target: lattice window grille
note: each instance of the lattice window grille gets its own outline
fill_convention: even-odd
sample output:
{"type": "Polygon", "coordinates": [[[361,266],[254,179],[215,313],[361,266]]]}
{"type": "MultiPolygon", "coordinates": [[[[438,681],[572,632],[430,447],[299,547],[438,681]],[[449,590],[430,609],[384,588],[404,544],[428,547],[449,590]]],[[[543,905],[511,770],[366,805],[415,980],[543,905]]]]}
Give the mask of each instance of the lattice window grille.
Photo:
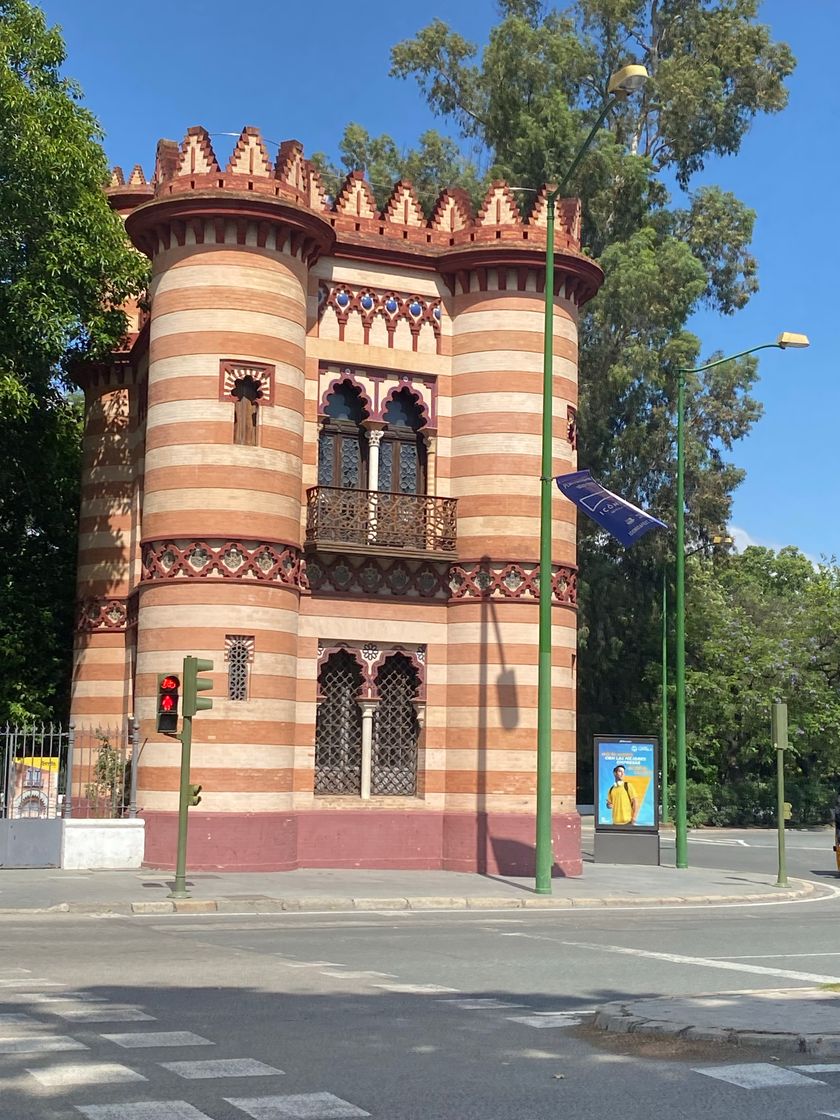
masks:
{"type": "Polygon", "coordinates": [[[363,681],[362,670],[355,658],[348,651],[340,650],[330,656],[322,666],[319,675],[319,700],[316,721],[315,770],[315,794],[361,795],[362,733],[362,714],[358,699],[363,681]]]}
{"type": "Polygon", "coordinates": [[[248,680],[249,666],[253,660],[255,641],[254,636],[234,635],[227,635],[225,641],[225,659],[228,665],[228,699],[235,701],[245,701],[248,697],[248,680]]]}
{"type": "Polygon", "coordinates": [[[377,687],[380,698],[374,726],[371,790],[373,794],[413,796],[416,791],[417,753],[420,728],[415,704],[419,689],[419,677],[410,660],[400,653],[395,653],[386,659],[377,675],[377,687]]]}

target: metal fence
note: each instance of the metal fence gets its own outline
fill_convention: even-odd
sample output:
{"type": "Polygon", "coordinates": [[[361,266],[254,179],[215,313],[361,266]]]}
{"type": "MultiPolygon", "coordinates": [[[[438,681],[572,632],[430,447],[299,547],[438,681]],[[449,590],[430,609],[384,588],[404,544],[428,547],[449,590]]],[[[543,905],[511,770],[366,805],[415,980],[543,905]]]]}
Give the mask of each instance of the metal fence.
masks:
{"type": "Polygon", "coordinates": [[[0,819],[15,820],[25,819],[48,820],[71,817],[109,819],[136,815],[136,765],[138,754],[138,731],[136,723],[130,728],[80,728],[50,723],[19,725],[8,723],[0,728],[0,819]]]}

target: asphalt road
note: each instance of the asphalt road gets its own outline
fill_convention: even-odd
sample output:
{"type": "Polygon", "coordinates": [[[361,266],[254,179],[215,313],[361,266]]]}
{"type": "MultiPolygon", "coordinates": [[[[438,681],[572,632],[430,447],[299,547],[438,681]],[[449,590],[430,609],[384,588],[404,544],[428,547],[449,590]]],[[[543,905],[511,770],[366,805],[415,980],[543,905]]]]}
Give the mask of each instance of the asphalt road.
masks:
{"type": "MultiPolygon", "coordinates": [[[[0,971],[0,1117],[18,1120],[225,1120],[370,1116],[380,1120],[455,1118],[459,1120],[551,1120],[610,1116],[646,1120],[653,1109],[665,1117],[766,1120],[840,1115],[840,1067],[820,1075],[756,1051],[704,1047],[687,1051],[668,1043],[597,1036],[586,1027],[592,1008],[621,996],[713,992],[790,987],[840,981],[840,893],[825,901],[740,906],[541,912],[226,915],[83,919],[62,914],[0,921],[6,951],[0,971]]],[[[738,861],[753,857],[738,845],[738,861]]]]}
{"type": "MultiPolygon", "coordinates": [[[[775,876],[778,868],[778,835],[774,829],[697,829],[688,832],[688,850],[689,866],[756,872],[775,876]]],[[[832,828],[788,829],[785,836],[787,875],[818,882],[831,883],[837,878],[837,870],[833,849],[834,833],[832,828]]],[[[661,831],[661,863],[673,866],[675,862],[675,847],[674,830],[661,831]]],[[[593,831],[590,822],[584,817],[582,833],[585,856],[591,856],[593,831]]]]}

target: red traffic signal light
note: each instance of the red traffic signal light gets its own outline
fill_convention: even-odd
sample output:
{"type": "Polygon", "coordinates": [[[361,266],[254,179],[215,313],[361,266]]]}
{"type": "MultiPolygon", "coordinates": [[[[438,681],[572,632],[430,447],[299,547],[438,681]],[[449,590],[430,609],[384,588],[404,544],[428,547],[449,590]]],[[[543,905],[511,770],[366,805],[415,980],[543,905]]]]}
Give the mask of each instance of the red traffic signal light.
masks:
{"type": "Polygon", "coordinates": [[[180,678],[172,674],[158,675],[158,693],[156,729],[160,733],[170,735],[178,734],[178,712],[180,693],[180,678]]]}

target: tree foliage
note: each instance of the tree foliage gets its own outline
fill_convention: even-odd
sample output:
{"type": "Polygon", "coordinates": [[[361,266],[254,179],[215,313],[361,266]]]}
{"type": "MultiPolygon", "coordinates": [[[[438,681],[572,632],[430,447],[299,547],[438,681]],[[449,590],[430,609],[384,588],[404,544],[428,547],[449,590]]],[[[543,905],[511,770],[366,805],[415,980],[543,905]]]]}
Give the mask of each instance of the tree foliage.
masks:
{"type": "Polygon", "coordinates": [[[798,823],[826,820],[840,774],[840,569],[834,561],[816,566],[790,546],[778,552],[752,546],[742,554],[714,564],[696,557],[689,570],[687,673],[688,768],[693,780],[689,800],[693,818],[701,823],[734,824],[771,821],[775,815],[776,761],[770,742],[770,704],[782,698],[789,704],[790,748],[785,754],[787,789],[798,823]]]}
{"type": "MultiPolygon", "coordinates": [[[[784,82],[795,64],[790,51],[758,21],[758,0],[573,0],[562,11],[533,0],[499,0],[499,17],[482,52],[439,18],[392,49],[392,75],[414,79],[431,108],[469,142],[482,146],[489,174],[520,185],[556,181],[568,167],[607,99],[610,74],[628,63],[645,65],[650,77],[642,93],[619,102],[569,185],[583,205],[583,243],[606,270],[603,290],[581,315],[579,461],[606,484],[673,523],[676,369],[701,365],[700,342],[685,326],[703,306],[728,315],[743,307],[757,287],[756,263],[749,249],[755,215],[730,193],[716,186],[693,187],[693,179],[711,157],[736,154],[755,116],[782,110],[788,98],[784,82]]],[[[585,770],[592,733],[650,731],[648,702],[656,692],[659,640],[655,627],[663,568],[671,547],[667,533],[623,553],[585,521],[578,531],[581,593],[579,739],[585,770]]],[[[743,474],[729,459],[733,444],[747,433],[761,411],[751,392],[758,370],[754,359],[746,358],[688,378],[686,441],[687,528],[692,546],[706,549],[729,517],[732,493],[743,474]]]]}
{"type": "Polygon", "coordinates": [[[42,12],[23,0],[0,0],[0,263],[0,421],[5,437],[0,469],[0,719],[63,714],[71,631],[80,443],[79,405],[68,393],[66,375],[71,362],[82,355],[103,356],[115,348],[126,328],[120,304],[144,285],[146,265],[126,242],[120,219],[109,208],[102,189],[108,177],[99,124],[81,104],[79,87],[60,73],[66,56],[59,31],[47,27],[42,12]]]}

